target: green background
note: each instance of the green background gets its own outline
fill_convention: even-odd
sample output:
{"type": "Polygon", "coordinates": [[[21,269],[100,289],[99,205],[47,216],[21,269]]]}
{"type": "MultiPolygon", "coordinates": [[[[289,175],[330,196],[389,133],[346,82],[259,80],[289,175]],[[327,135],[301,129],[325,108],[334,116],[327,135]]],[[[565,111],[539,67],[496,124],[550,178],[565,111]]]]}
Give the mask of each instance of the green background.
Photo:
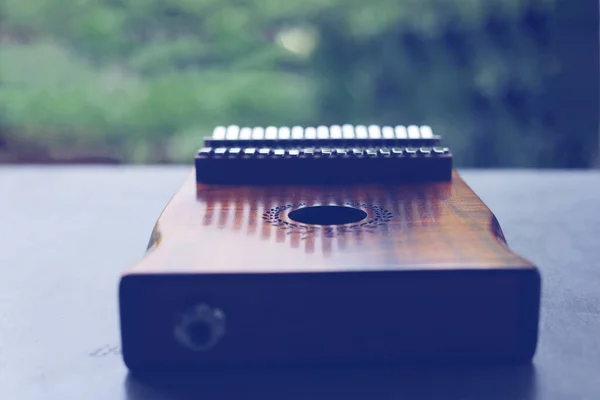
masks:
{"type": "Polygon", "coordinates": [[[571,1],[566,14],[559,0],[522,1],[516,0],[315,0],[293,1],[271,0],[3,0],[0,21],[0,162],[41,162],[98,161],[133,163],[190,163],[203,138],[218,124],[260,125],[381,124],[430,124],[454,151],[458,166],[589,167],[596,165],[598,149],[597,104],[597,12],[593,2],[571,1]],[[584,69],[588,62],[595,62],[595,68],[584,69]]]}

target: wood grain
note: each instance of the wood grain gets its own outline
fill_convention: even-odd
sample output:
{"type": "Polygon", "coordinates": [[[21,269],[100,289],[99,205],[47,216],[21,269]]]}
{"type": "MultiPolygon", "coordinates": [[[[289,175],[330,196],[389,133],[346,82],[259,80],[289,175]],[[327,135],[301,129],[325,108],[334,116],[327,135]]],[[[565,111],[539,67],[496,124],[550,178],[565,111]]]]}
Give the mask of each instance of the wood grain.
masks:
{"type": "Polygon", "coordinates": [[[455,172],[452,181],[436,183],[403,185],[321,186],[281,186],[243,187],[195,184],[192,173],[158,219],[154,235],[161,239],[141,262],[131,268],[128,273],[194,272],[199,273],[276,272],[320,271],[422,269],[445,269],[528,268],[532,264],[508,250],[496,217],[455,172]],[[324,227],[297,223],[289,218],[289,213],[295,209],[314,205],[347,205],[364,210],[369,216],[359,223],[324,227]],[[388,219],[376,218],[383,213],[388,219]]]}

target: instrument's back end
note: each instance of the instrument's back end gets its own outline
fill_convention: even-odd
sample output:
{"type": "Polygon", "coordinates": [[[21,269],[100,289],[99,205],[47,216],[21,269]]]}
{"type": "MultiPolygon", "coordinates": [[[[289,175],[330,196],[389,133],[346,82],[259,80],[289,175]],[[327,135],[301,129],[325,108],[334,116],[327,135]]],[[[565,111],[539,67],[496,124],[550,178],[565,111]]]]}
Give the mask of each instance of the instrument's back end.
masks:
{"type": "Polygon", "coordinates": [[[123,355],[131,369],[175,367],[379,361],[405,362],[492,361],[518,362],[530,360],[536,350],[541,277],[534,266],[508,249],[495,216],[452,169],[452,155],[428,127],[343,126],[308,128],[260,128],[218,127],[195,157],[195,172],[190,174],[158,219],[146,256],[122,276],[120,291],[123,355]]]}

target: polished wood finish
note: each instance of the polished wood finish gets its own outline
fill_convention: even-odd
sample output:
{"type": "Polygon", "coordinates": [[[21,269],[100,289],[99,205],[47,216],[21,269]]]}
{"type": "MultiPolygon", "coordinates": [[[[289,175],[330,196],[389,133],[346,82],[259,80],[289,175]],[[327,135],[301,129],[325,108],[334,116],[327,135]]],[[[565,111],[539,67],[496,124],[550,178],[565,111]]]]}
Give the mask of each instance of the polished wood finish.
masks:
{"type": "Polygon", "coordinates": [[[146,257],[123,274],[120,293],[125,360],[131,368],[165,365],[209,365],[256,362],[433,359],[530,359],[536,347],[540,282],[537,270],[531,263],[510,251],[495,216],[455,172],[449,182],[378,185],[234,186],[197,184],[191,173],[158,219],[146,257]],[[229,333],[213,350],[203,353],[187,352],[174,344],[171,335],[175,314],[199,301],[220,305],[228,315],[229,333]],[[365,210],[367,219],[352,224],[329,226],[301,224],[289,218],[291,210],[314,205],[341,205],[365,210]],[[305,327],[312,320],[316,325],[314,329],[305,327]],[[350,330],[356,335],[343,335],[350,330]]]}
{"type": "Polygon", "coordinates": [[[288,272],[319,271],[422,269],[462,268],[467,269],[514,268],[531,268],[531,264],[508,249],[499,226],[493,214],[455,173],[453,181],[428,184],[343,186],[283,186],[251,187],[196,185],[191,175],[160,217],[155,232],[160,239],[146,258],[129,270],[129,274],[146,273],[190,272],[195,273],[288,272]],[[288,218],[289,212],[299,207],[325,204],[347,205],[365,210],[368,215],[367,221],[356,224],[326,227],[298,224],[288,218]],[[390,213],[389,221],[378,220],[375,206],[390,213]],[[264,217],[273,210],[278,215],[264,217]]]}

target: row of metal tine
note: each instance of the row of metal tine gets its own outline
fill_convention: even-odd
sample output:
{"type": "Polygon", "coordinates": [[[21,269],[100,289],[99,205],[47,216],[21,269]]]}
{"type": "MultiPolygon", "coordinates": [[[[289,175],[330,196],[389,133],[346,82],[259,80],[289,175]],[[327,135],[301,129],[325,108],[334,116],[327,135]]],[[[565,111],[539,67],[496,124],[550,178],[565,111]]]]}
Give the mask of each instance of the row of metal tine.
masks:
{"type": "Polygon", "coordinates": [[[235,148],[220,147],[215,149],[208,147],[200,149],[198,155],[202,157],[211,156],[221,157],[252,156],[267,157],[265,156],[285,157],[328,156],[364,156],[368,157],[387,156],[416,156],[421,155],[425,156],[432,155],[441,155],[449,153],[449,149],[445,147],[438,147],[402,148],[398,147],[390,148],[357,148],[351,149],[341,148],[337,149],[325,148],[289,149],[273,148],[235,148]]]}
{"type": "Polygon", "coordinates": [[[430,126],[426,125],[419,126],[415,125],[404,126],[400,125],[394,127],[390,126],[368,125],[370,126],[345,124],[341,125],[310,127],[295,126],[291,127],[278,127],[274,126],[260,127],[240,127],[236,125],[224,126],[219,126],[214,129],[211,139],[220,140],[294,140],[321,139],[325,140],[334,139],[432,139],[436,138],[430,126]]]}

